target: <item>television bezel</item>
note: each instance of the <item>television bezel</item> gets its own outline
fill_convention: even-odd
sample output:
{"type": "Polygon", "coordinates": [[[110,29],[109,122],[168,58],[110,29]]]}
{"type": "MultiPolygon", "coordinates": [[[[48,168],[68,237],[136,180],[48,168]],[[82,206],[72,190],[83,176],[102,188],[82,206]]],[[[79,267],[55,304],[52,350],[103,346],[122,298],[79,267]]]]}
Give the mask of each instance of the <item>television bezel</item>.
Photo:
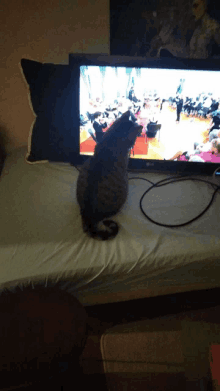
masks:
{"type": "MultiPolygon", "coordinates": [[[[105,66],[138,67],[138,68],[145,67],[160,69],[172,69],[212,71],[220,71],[220,60],[216,59],[200,60],[180,58],[150,58],[138,57],[120,56],[101,54],[77,54],[71,53],[69,56],[69,65],[71,70],[73,87],[73,110],[72,115],[74,126],[73,126],[76,137],[74,137],[75,143],[73,147],[75,159],[74,160],[74,164],[80,166],[92,155],[80,155],[80,123],[79,90],[80,66],[84,65],[101,66],[105,66]]],[[[130,158],[128,168],[130,170],[140,172],[163,172],[175,174],[200,175],[213,175],[216,169],[220,167],[220,163],[212,163],[206,162],[202,163],[198,162],[191,162],[164,160],[138,159],[130,158]]]]}

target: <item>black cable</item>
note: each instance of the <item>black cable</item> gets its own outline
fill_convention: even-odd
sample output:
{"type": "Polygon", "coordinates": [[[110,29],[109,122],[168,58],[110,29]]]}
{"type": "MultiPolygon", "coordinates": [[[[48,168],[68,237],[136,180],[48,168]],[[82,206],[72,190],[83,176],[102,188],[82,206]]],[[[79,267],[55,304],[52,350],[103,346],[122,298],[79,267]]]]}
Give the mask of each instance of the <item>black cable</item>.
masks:
{"type": "MultiPolygon", "coordinates": [[[[130,177],[132,178],[128,178],[128,180],[135,179],[145,180],[146,181],[152,184],[153,185],[157,185],[155,184],[151,181],[145,178],[137,177],[130,177]]],[[[177,174],[177,176],[176,177],[172,177],[172,176],[165,179],[165,180],[177,178],[178,179],[181,177],[182,178],[185,176],[181,174],[177,174]]],[[[134,175],[134,172],[132,171],[127,171],[133,173],[134,175]]],[[[188,176],[188,174],[186,174],[187,178],[188,176]]],[[[158,181],[157,183],[159,183],[158,181]]]]}
{"type": "MultiPolygon", "coordinates": [[[[220,186],[218,186],[211,182],[206,180],[195,178],[188,176],[189,175],[184,176],[176,175],[178,176],[166,178],[155,183],[145,178],[138,177],[134,177],[128,178],[128,180],[137,179],[146,181],[152,185],[149,189],[145,191],[140,200],[140,207],[141,211],[146,218],[151,222],[159,226],[170,228],[182,227],[188,225],[193,222],[200,218],[201,216],[205,214],[212,204],[215,196],[218,191],[220,190],[220,186]],[[165,186],[169,184],[178,182],[182,181],[186,181],[187,180],[191,180],[203,182],[211,185],[213,186],[215,190],[213,194],[209,203],[201,213],[194,218],[185,223],[173,225],[171,224],[163,224],[156,221],[151,218],[147,215],[143,209],[142,204],[143,200],[147,193],[154,189],[152,188],[165,186]]],[[[80,173],[80,171],[76,166],[72,164],[73,168],[74,166],[80,173]]],[[[127,171],[130,172],[135,173],[132,171],[127,171]]]]}
{"type": "Polygon", "coordinates": [[[178,227],[182,227],[187,225],[198,219],[204,214],[205,214],[211,205],[214,199],[215,195],[220,188],[220,187],[216,185],[216,188],[207,207],[198,215],[194,218],[185,223],[173,225],[171,224],[162,224],[152,219],[145,213],[143,209],[142,204],[143,199],[147,193],[155,187],[161,187],[171,183],[179,182],[180,181],[193,180],[202,182],[210,184],[213,186],[213,183],[205,180],[195,178],[191,178],[187,177],[189,178],[180,178],[173,180],[167,181],[167,183],[165,183],[161,184],[161,183],[166,181],[167,179],[159,181],[154,185],[149,188],[143,195],[140,200],[140,208],[145,217],[150,221],[157,225],[170,228],[178,227]]]}
{"type": "MultiPolygon", "coordinates": [[[[159,226],[171,228],[182,227],[188,225],[194,221],[198,219],[203,215],[205,214],[212,204],[215,196],[216,194],[220,189],[220,187],[209,181],[201,179],[189,177],[190,176],[182,177],[177,176],[177,177],[166,178],[155,183],[148,189],[145,191],[140,200],[140,208],[145,217],[150,221],[155,224],[159,226]],[[147,193],[154,189],[152,188],[165,186],[169,184],[178,182],[182,181],[186,181],[187,180],[192,180],[206,183],[212,185],[215,189],[210,201],[203,211],[198,215],[194,218],[185,223],[173,225],[171,224],[163,224],[156,221],[151,218],[147,215],[143,209],[142,204],[143,200],[147,193]]],[[[130,179],[139,179],[147,181],[152,184],[152,182],[144,178],[137,177],[129,178],[130,179]]]]}
{"type": "Polygon", "coordinates": [[[131,177],[133,178],[128,178],[128,180],[135,179],[145,180],[146,181],[153,185],[154,185],[154,183],[147,179],[138,177],[131,177]]]}

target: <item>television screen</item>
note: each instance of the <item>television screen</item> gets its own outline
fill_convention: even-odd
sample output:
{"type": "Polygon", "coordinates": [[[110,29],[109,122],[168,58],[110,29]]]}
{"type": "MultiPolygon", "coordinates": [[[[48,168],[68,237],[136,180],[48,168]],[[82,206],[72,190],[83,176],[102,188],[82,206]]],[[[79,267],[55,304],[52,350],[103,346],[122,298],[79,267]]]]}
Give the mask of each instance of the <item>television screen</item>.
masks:
{"type": "Polygon", "coordinates": [[[181,167],[186,171],[186,164],[192,171],[192,163],[198,163],[201,171],[201,163],[212,163],[214,173],[214,165],[220,165],[220,71],[216,63],[214,67],[207,63],[202,63],[195,65],[195,61],[188,64],[182,62],[142,60],[133,66],[131,61],[111,61],[111,55],[108,63],[96,61],[79,62],[79,155],[85,157],[93,155],[96,144],[101,142],[103,134],[107,132],[116,119],[129,109],[133,113],[138,124],[143,126],[142,134],[138,136],[130,154],[131,167],[160,167],[161,171],[169,161],[169,167],[174,167],[173,162],[182,163],[181,167]]]}

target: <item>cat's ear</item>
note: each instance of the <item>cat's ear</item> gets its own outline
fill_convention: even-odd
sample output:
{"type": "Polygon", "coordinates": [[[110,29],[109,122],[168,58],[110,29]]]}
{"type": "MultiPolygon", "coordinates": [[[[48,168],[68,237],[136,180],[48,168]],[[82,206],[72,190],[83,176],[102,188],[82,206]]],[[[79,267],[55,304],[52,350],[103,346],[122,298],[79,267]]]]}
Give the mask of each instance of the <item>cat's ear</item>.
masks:
{"type": "Polygon", "coordinates": [[[126,122],[130,122],[131,118],[131,113],[128,109],[128,111],[122,114],[120,118],[118,118],[118,119],[115,123],[117,122],[118,126],[119,125],[122,123],[126,122]]]}
{"type": "Polygon", "coordinates": [[[126,119],[124,120],[129,120],[131,113],[129,110],[128,111],[122,114],[121,119],[123,120],[126,119]]]}
{"type": "MultiPolygon", "coordinates": [[[[129,121],[130,115],[130,111],[128,111],[124,113],[117,119],[115,121],[111,127],[112,131],[113,129],[117,130],[120,129],[120,125],[131,121],[129,121]]],[[[109,129],[110,131],[110,128],[109,129]]]]}

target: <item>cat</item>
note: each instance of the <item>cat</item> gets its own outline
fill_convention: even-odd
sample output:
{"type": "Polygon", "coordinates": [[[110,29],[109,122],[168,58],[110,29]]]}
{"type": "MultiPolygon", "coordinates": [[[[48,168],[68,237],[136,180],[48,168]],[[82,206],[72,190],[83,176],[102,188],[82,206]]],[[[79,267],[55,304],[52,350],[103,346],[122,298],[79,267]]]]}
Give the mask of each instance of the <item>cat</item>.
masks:
{"type": "Polygon", "coordinates": [[[90,237],[101,240],[113,239],[118,234],[119,228],[117,223],[108,219],[118,213],[126,202],[128,191],[128,179],[127,170],[130,150],[134,145],[137,137],[141,132],[143,127],[137,124],[136,119],[129,110],[113,123],[113,125],[103,135],[102,141],[96,145],[93,157],[88,159],[81,168],[77,182],[77,201],[79,205],[83,225],[83,229],[90,237]]]}

